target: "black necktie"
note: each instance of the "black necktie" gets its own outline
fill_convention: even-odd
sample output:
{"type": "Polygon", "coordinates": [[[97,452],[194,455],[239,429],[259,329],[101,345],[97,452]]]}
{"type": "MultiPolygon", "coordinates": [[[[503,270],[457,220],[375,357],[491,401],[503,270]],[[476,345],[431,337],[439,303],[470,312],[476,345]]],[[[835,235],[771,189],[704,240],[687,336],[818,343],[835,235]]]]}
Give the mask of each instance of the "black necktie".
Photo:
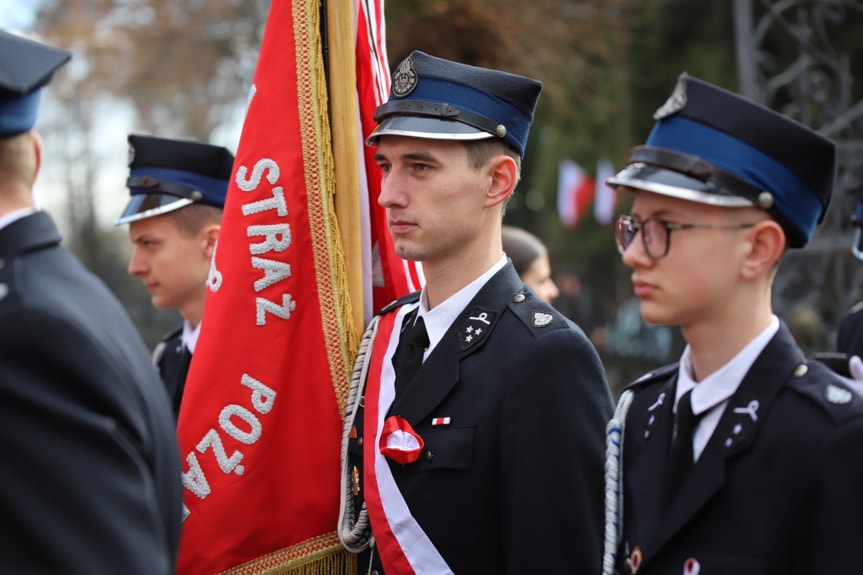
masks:
{"type": "Polygon", "coordinates": [[[178,414],[185,385],[189,370],[192,357],[192,353],[185,344],[181,344],[183,349],[182,349],[180,362],[174,395],[173,402],[175,410],[175,414],[178,414]]]}
{"type": "Polygon", "coordinates": [[[666,489],[666,504],[671,502],[694,464],[693,441],[694,431],[701,417],[693,414],[691,402],[692,388],[679,399],[676,418],[677,433],[672,446],[666,489]]]}
{"type": "Polygon", "coordinates": [[[418,317],[414,323],[414,315],[406,319],[407,327],[402,331],[393,361],[396,375],[395,386],[397,395],[405,388],[421,365],[424,353],[429,344],[429,340],[422,316],[418,317]]]}

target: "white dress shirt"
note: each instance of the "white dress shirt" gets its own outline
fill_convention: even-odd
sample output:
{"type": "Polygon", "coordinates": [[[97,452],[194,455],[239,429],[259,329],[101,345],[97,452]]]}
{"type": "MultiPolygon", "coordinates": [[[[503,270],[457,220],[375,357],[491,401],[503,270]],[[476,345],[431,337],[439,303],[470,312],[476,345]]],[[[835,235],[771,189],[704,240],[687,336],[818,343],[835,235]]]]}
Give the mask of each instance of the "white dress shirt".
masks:
{"type": "Polygon", "coordinates": [[[694,431],[693,444],[693,454],[696,461],[702,453],[719,422],[731,396],[736,392],[740,384],[756,359],[777,332],[780,324],[775,314],[766,328],[730,360],[716,371],[699,382],[693,381],[690,348],[687,344],[680,360],[674,410],[676,417],[678,401],[683,394],[694,388],[691,397],[693,415],[703,414],[694,431]]]}

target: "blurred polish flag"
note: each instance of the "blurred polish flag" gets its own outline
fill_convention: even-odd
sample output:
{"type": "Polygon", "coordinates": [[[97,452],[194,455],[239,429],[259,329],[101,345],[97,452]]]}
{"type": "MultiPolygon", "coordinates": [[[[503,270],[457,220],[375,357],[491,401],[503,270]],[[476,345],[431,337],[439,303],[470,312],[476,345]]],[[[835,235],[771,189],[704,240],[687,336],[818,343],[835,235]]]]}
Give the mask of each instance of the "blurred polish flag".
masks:
{"type": "Polygon", "coordinates": [[[604,158],[599,161],[597,168],[595,197],[594,204],[594,215],[597,222],[604,225],[610,224],[615,215],[617,204],[617,191],[606,184],[606,180],[614,175],[614,170],[613,166],[609,160],[604,158]]]}
{"type": "Polygon", "coordinates": [[[593,178],[578,165],[574,160],[564,159],[559,163],[558,176],[557,209],[561,223],[564,227],[573,228],[581,221],[593,201],[596,188],[593,178]]]}

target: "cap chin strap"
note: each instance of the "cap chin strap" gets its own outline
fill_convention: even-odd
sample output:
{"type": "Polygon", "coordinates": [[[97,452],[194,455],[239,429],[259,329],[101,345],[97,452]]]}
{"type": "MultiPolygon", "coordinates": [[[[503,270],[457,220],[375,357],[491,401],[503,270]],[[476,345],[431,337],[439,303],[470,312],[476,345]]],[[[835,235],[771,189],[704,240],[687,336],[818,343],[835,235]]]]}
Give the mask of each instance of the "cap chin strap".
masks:
{"type": "Polygon", "coordinates": [[[502,138],[506,136],[507,130],[505,126],[491,119],[469,111],[458,108],[449,104],[414,100],[392,100],[378,107],[375,114],[375,120],[378,124],[384,119],[392,115],[406,115],[435,118],[443,120],[457,121],[502,138]]]}
{"type": "Polygon", "coordinates": [[[151,190],[158,190],[169,194],[175,196],[192,200],[194,202],[200,202],[203,198],[203,194],[198,190],[163,180],[150,176],[130,176],[127,180],[127,187],[131,189],[134,188],[139,188],[151,190]]]}

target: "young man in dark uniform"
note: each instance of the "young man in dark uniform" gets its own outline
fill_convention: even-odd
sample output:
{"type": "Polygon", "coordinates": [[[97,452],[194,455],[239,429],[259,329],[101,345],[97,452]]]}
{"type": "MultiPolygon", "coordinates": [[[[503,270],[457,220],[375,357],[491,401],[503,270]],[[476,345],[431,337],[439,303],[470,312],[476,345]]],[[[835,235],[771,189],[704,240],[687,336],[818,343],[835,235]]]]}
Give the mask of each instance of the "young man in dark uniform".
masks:
{"type": "Polygon", "coordinates": [[[597,572],[601,557],[604,429],[613,404],[598,354],[582,331],[527,288],[502,252],[501,228],[504,207],[514,191],[541,84],[529,78],[452,62],[414,51],[394,72],[391,99],[376,110],[377,127],[369,139],[384,177],[379,203],[386,208],[389,229],[398,256],[421,262],[426,282],[423,291],[392,305],[372,322],[356,373],[358,386],[352,390],[345,437],[345,517],[340,536],[351,551],[367,551],[358,559],[361,573],[432,573],[489,574],[597,572]]]}
{"type": "Polygon", "coordinates": [[[33,188],[42,159],[42,142],[35,129],[41,88],[49,82],[54,71],[69,59],[69,53],[0,30],[0,460],[0,569],[5,573],[25,574],[48,573],[162,575],[174,574],[181,524],[181,489],[179,457],[171,409],[143,341],[125,311],[109,289],[61,245],[61,236],[51,217],[35,205],[33,188]]]}
{"type": "Polygon", "coordinates": [[[823,364],[808,361],[771,307],[771,285],[784,250],[804,247],[829,206],[836,172],[836,144],[793,120],[684,73],[670,99],[655,113],[656,123],[645,145],[631,149],[626,167],[608,182],[634,194],[631,215],[618,218],[615,236],[646,322],[680,326],[687,344],[679,362],[646,375],[623,391],[610,431],[608,492],[623,497],[608,499],[605,573],[709,575],[713,573],[807,575],[855,571],[863,532],[863,401],[823,364]]]}
{"type": "Polygon", "coordinates": [[[226,148],[185,140],[173,140],[133,134],[128,137],[130,148],[130,173],[127,184],[132,197],[116,225],[129,223],[129,235],[134,247],[128,268],[129,275],[140,277],[151,294],[153,306],[160,308],[177,308],[183,319],[183,323],[166,336],[155,349],[153,357],[171,399],[176,416],[179,411],[187,373],[200,329],[204,306],[210,264],[219,234],[221,218],[234,158],[226,148]]]}

